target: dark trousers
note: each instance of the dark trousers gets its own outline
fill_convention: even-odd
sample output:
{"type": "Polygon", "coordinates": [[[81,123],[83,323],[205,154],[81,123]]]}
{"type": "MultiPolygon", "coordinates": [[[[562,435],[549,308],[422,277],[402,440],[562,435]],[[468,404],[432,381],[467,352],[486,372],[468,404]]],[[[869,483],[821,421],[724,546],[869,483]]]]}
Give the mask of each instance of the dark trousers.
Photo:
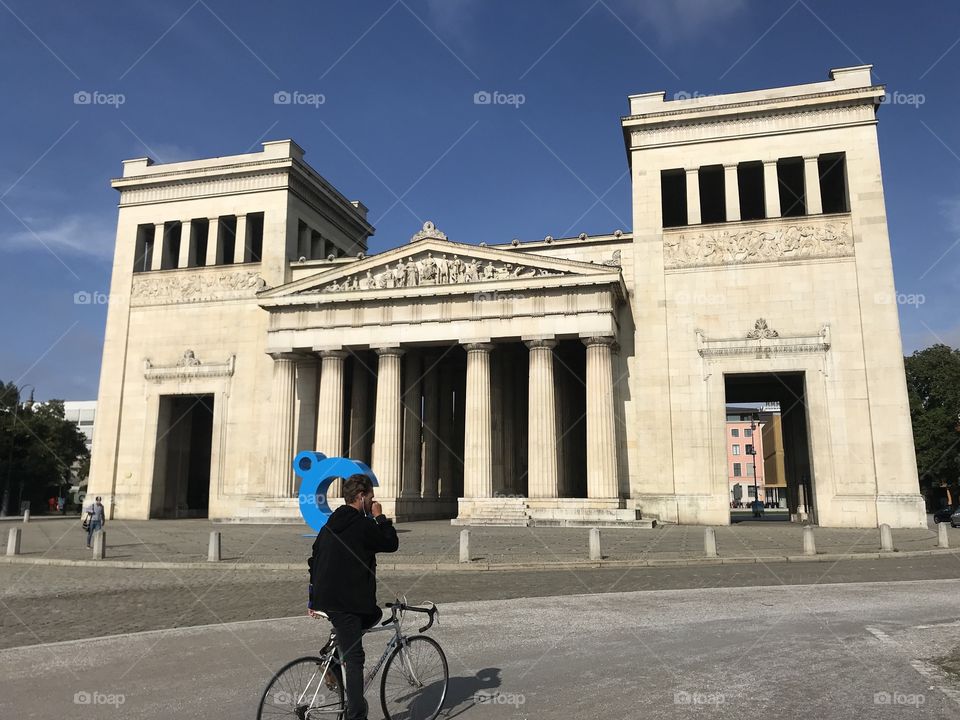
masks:
{"type": "Polygon", "coordinates": [[[332,624],[336,632],[336,638],[345,675],[345,690],[347,710],[344,720],[367,720],[367,708],[363,691],[363,680],[365,656],[362,644],[363,631],[375,625],[382,618],[382,611],[378,610],[375,614],[361,614],[342,612],[328,612],[332,624]]]}

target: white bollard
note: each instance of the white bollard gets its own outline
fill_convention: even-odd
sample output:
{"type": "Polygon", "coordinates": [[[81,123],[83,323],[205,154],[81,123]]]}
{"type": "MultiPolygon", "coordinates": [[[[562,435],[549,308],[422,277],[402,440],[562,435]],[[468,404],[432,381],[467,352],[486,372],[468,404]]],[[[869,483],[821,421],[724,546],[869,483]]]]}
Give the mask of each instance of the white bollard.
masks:
{"type": "Polygon", "coordinates": [[[21,546],[21,528],[11,528],[9,531],[6,553],[8,556],[19,555],[21,546]]]}
{"type": "Polygon", "coordinates": [[[947,528],[949,521],[945,522],[938,523],[938,547],[943,548],[949,548],[948,530],[947,528]]]}
{"type": "Polygon", "coordinates": [[[25,523],[29,523],[30,519],[30,512],[29,508],[28,508],[24,510],[23,517],[23,522],[25,523]]]}
{"type": "Polygon", "coordinates": [[[811,556],[816,555],[816,549],[814,535],[812,526],[808,525],[803,527],[803,554],[811,556]]]}
{"type": "Polygon", "coordinates": [[[602,560],[602,556],[600,530],[597,528],[591,528],[589,534],[589,560],[598,561],[602,560]]]}
{"type": "Polygon", "coordinates": [[[105,548],[106,544],[105,537],[105,529],[101,529],[94,533],[93,540],[93,560],[102,560],[105,556],[105,548]]]}
{"type": "Polygon", "coordinates": [[[881,551],[884,552],[893,552],[894,550],[892,532],[890,526],[887,524],[881,524],[880,529],[881,551]]]}
{"type": "Polygon", "coordinates": [[[704,550],[707,557],[717,557],[717,547],[715,531],[713,527],[706,527],[704,533],[704,550]]]}
{"type": "Polygon", "coordinates": [[[208,546],[208,562],[219,562],[221,559],[221,533],[218,531],[211,531],[208,546]]]}
{"type": "Polygon", "coordinates": [[[471,560],[470,545],[470,533],[469,529],[464,529],[460,531],[459,561],[462,563],[469,563],[471,560]]]}

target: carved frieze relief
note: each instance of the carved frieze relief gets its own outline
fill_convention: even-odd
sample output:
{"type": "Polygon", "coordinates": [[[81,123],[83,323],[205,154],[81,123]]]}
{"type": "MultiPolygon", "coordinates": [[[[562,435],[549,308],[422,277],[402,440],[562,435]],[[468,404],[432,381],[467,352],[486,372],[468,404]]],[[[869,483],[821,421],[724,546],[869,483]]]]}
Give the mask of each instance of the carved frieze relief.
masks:
{"type": "Polygon", "coordinates": [[[814,259],[854,256],[854,246],[849,222],[844,219],[821,221],[804,218],[794,220],[783,220],[755,226],[717,226],[704,229],[688,228],[680,232],[670,231],[664,233],[664,265],[666,269],[675,269],[814,259]]]}
{"type": "Polygon", "coordinates": [[[167,304],[252,297],[266,286],[265,282],[258,271],[251,270],[241,271],[192,269],[170,274],[155,275],[141,274],[134,275],[131,294],[132,305],[167,304]]]}

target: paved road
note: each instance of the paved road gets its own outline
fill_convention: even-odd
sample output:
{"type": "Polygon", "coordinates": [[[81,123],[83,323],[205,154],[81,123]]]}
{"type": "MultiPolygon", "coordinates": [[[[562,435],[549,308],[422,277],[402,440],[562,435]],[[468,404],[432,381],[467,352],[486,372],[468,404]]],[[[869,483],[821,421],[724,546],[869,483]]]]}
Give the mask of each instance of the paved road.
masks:
{"type": "MultiPolygon", "coordinates": [[[[449,718],[686,718],[698,715],[725,718],[805,717],[830,720],[845,718],[960,718],[960,684],[937,667],[936,657],[960,645],[957,615],[960,580],[634,592],[446,604],[436,636],[448,651],[451,673],[449,718]]],[[[326,624],[300,617],[155,632],[0,651],[0,718],[252,718],[259,693],[273,671],[286,660],[315,650],[326,624]]]]}
{"type": "MultiPolygon", "coordinates": [[[[137,631],[234,621],[283,617],[302,613],[305,604],[306,578],[305,572],[258,572],[225,568],[205,571],[140,570],[35,566],[0,566],[0,648],[137,631]]],[[[779,563],[744,565],[509,572],[406,573],[380,572],[379,589],[383,602],[406,594],[412,601],[427,598],[439,603],[643,590],[960,578],[960,560],[954,555],[820,563],[779,563]]]]}

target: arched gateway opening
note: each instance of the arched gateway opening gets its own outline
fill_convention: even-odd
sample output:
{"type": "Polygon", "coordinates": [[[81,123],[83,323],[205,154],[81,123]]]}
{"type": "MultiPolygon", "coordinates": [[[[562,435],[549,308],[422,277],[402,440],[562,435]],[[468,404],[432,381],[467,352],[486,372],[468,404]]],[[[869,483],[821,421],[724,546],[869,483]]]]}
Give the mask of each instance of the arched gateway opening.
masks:
{"type": "Polygon", "coordinates": [[[727,475],[729,479],[729,498],[732,522],[816,522],[815,484],[808,430],[809,422],[804,372],[724,374],[726,410],[725,426],[727,475]]]}

